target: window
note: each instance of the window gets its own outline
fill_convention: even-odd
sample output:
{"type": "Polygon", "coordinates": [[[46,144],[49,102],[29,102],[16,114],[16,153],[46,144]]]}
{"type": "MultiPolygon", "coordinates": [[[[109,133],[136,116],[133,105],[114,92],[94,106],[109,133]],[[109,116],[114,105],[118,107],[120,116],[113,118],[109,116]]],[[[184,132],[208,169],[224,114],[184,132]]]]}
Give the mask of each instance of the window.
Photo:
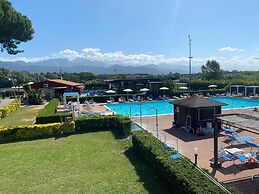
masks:
{"type": "Polygon", "coordinates": [[[198,120],[200,121],[204,121],[213,120],[215,112],[215,109],[213,108],[201,108],[203,109],[198,109],[198,120]]]}

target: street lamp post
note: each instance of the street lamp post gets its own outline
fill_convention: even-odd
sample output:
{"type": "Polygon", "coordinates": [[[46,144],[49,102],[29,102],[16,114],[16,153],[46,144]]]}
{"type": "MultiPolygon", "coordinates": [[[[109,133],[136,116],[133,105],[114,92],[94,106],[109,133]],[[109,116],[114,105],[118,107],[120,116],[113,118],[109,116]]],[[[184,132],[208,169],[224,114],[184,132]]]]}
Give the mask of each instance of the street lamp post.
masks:
{"type": "Polygon", "coordinates": [[[198,148],[194,148],[194,150],[195,162],[194,161],[195,165],[197,165],[198,153],[198,148]]]}

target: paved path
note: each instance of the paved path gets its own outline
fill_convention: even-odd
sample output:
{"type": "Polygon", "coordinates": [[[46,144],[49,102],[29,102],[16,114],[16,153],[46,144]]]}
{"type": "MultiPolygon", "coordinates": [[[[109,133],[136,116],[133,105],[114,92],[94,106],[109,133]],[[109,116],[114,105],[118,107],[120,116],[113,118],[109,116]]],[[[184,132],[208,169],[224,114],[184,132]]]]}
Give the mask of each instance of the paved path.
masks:
{"type": "Polygon", "coordinates": [[[2,99],[0,103],[0,107],[3,107],[8,105],[15,99],[2,99]]]}
{"type": "MultiPolygon", "coordinates": [[[[239,166],[233,165],[233,161],[223,163],[223,167],[215,171],[210,167],[210,163],[209,159],[213,158],[213,152],[209,150],[213,150],[213,139],[211,135],[201,136],[186,133],[184,130],[176,129],[172,129],[173,115],[161,115],[158,119],[159,123],[158,136],[162,141],[166,141],[166,143],[178,149],[180,153],[184,155],[193,161],[194,161],[194,149],[196,146],[199,150],[198,164],[200,167],[208,169],[215,177],[221,181],[226,182],[230,182],[236,179],[243,179],[259,173],[259,167],[252,165],[244,164],[239,166]]],[[[143,117],[141,122],[140,118],[137,117],[133,120],[140,125],[142,124],[143,128],[144,128],[155,135],[153,136],[157,136],[156,125],[156,120],[154,116],[148,117],[143,117]]],[[[245,153],[250,153],[250,147],[245,144],[236,144],[232,145],[224,141],[225,140],[222,134],[219,138],[219,143],[222,147],[227,148],[236,147],[245,150],[245,153]]],[[[251,136],[256,138],[255,143],[259,143],[259,139],[258,134],[251,133],[247,131],[242,131],[240,136],[251,136]]],[[[241,163],[238,160],[234,163],[239,164],[241,163]]],[[[227,113],[224,110],[223,113],[227,113]]]]}

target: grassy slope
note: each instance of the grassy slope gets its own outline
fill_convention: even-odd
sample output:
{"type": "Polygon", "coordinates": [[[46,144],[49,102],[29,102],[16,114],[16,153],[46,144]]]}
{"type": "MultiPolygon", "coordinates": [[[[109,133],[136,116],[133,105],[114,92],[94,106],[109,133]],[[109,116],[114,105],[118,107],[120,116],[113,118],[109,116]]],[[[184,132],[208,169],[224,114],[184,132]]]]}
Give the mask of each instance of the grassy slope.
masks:
{"type": "Polygon", "coordinates": [[[23,106],[21,107],[17,110],[13,112],[9,115],[3,119],[0,119],[0,128],[7,127],[9,127],[17,125],[31,124],[35,119],[38,113],[42,108],[43,110],[44,105],[39,105],[35,106],[23,106]]]}
{"type": "Polygon", "coordinates": [[[137,156],[130,151],[124,153],[128,146],[127,140],[115,140],[111,132],[98,132],[71,136],[64,138],[39,140],[6,144],[0,145],[0,153],[1,157],[0,164],[0,172],[1,176],[0,181],[0,193],[70,193],[166,193],[155,176],[153,171],[137,156]]]}

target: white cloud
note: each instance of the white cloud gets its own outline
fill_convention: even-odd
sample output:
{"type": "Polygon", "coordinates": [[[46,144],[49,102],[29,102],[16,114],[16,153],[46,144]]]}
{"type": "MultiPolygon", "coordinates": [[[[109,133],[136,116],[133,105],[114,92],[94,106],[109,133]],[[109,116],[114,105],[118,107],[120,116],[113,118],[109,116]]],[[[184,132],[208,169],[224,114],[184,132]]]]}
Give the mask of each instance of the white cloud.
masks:
{"type": "MultiPolygon", "coordinates": [[[[112,65],[116,64],[125,65],[145,65],[152,64],[167,68],[173,67],[180,68],[186,68],[188,64],[188,57],[169,57],[164,55],[146,54],[142,53],[138,54],[126,54],[121,51],[111,52],[104,52],[98,48],[86,48],[78,51],[66,49],[50,56],[41,57],[35,58],[0,58],[1,61],[15,61],[34,62],[41,61],[49,59],[64,58],[70,60],[80,59],[84,59],[92,61],[98,61],[102,62],[107,65],[112,65]]],[[[205,64],[207,60],[211,60],[214,59],[220,62],[222,68],[226,70],[252,70],[259,69],[259,60],[254,56],[243,56],[219,57],[215,57],[211,56],[199,58],[194,56],[192,63],[193,67],[199,68],[201,65],[205,64]]],[[[222,50],[236,50],[236,48],[231,48],[226,47],[227,49],[222,50]]]]}
{"type": "Polygon", "coordinates": [[[243,52],[244,50],[243,49],[231,47],[227,46],[227,47],[220,48],[219,51],[222,52],[243,52]]]}
{"type": "Polygon", "coordinates": [[[111,52],[102,52],[101,49],[97,48],[86,48],[81,50],[81,52],[77,52],[72,50],[67,49],[58,53],[58,55],[54,55],[63,58],[68,58],[66,59],[72,60],[76,58],[81,58],[93,61],[99,61],[111,64],[133,65],[137,65],[156,64],[163,64],[167,65],[176,63],[180,64],[184,63],[187,64],[188,60],[186,57],[175,58],[167,57],[163,55],[159,55],[143,54],[144,53],[136,54],[128,54],[130,55],[125,54],[121,51],[111,52]]]}
{"type": "Polygon", "coordinates": [[[81,56],[78,52],[68,49],[64,49],[66,50],[60,51],[56,56],[54,53],[54,56],[59,57],[63,57],[68,59],[71,60],[78,58],[82,57],[81,56]]]}

